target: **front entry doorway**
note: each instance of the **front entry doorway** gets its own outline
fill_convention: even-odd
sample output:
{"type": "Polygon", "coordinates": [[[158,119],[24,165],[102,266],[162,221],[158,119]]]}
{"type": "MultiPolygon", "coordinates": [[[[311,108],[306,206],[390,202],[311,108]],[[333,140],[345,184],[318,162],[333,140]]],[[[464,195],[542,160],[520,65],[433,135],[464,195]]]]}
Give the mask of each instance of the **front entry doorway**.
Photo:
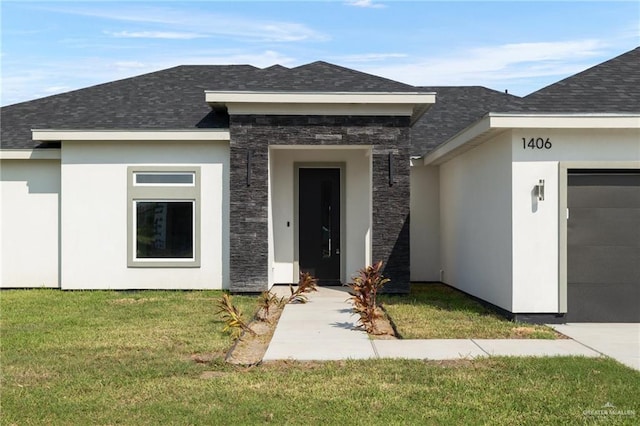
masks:
{"type": "Polygon", "coordinates": [[[318,279],[320,285],[340,285],[341,257],[341,244],[340,168],[299,168],[299,175],[299,263],[301,272],[308,272],[318,279]]]}

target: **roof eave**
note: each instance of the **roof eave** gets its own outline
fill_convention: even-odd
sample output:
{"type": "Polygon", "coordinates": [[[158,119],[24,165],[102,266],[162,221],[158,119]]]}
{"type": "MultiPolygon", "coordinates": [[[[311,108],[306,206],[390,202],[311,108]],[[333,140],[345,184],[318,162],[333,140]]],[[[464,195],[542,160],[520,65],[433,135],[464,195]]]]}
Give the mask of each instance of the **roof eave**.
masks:
{"type": "Polygon", "coordinates": [[[205,91],[205,100],[213,109],[221,109],[226,108],[230,114],[251,114],[302,115],[323,113],[330,115],[392,115],[409,116],[413,125],[436,101],[436,92],[288,92],[248,91],[205,91]]]}
{"type": "Polygon", "coordinates": [[[176,141],[180,140],[199,141],[228,141],[230,137],[229,129],[112,129],[106,130],[84,129],[32,129],[32,139],[36,141],[125,141],[176,141]]]}
{"type": "Polygon", "coordinates": [[[492,138],[505,131],[513,129],[530,129],[534,128],[555,129],[640,129],[640,113],[576,113],[572,114],[560,113],[556,114],[540,113],[489,113],[484,116],[446,141],[433,151],[422,157],[424,165],[438,165],[492,138]]]}
{"type": "Polygon", "coordinates": [[[0,149],[0,159],[5,160],[61,160],[61,148],[48,148],[46,149],[0,149]]]}

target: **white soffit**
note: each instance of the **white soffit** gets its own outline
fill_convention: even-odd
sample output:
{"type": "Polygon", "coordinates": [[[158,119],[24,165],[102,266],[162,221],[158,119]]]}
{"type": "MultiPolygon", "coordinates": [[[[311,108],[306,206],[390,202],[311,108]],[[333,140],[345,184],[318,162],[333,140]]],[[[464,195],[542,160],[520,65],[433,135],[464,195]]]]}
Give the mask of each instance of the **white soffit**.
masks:
{"type": "Polygon", "coordinates": [[[436,94],[432,92],[275,92],[225,91],[205,91],[205,101],[213,107],[226,107],[230,114],[268,114],[291,115],[391,115],[410,116],[413,124],[432,105],[436,102],[436,94]]]}
{"type": "Polygon", "coordinates": [[[81,129],[73,130],[47,129],[32,129],[32,139],[38,141],[147,141],[151,142],[160,141],[178,141],[182,140],[195,141],[230,141],[230,132],[226,129],[171,130],[138,130],[134,129],[124,130],[86,130],[81,129]]]}
{"type": "Polygon", "coordinates": [[[489,113],[451,138],[436,149],[424,157],[424,165],[437,165],[488,140],[505,131],[515,129],[640,129],[640,114],[523,114],[489,113]]]}

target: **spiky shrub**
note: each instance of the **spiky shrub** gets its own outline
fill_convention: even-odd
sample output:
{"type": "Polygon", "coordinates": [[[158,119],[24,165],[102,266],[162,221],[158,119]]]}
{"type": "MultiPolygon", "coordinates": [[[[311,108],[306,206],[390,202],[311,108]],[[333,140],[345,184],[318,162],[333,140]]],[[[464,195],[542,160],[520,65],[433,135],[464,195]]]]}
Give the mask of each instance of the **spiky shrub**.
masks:
{"type": "Polygon", "coordinates": [[[231,296],[226,293],[215,303],[218,308],[216,313],[221,315],[225,325],[223,332],[229,332],[232,336],[235,339],[239,338],[243,332],[248,332],[252,334],[255,334],[244,320],[243,314],[239,308],[233,304],[231,296]]]}
{"type": "Polygon", "coordinates": [[[349,284],[351,291],[351,295],[349,299],[353,304],[354,311],[360,316],[358,321],[363,328],[369,333],[374,334],[377,332],[375,322],[380,316],[377,303],[377,293],[384,285],[390,281],[389,279],[384,277],[381,272],[384,261],[380,261],[375,264],[368,266],[358,271],[358,275],[353,278],[353,283],[349,284]]]}
{"type": "Polygon", "coordinates": [[[307,293],[317,291],[317,279],[307,272],[300,272],[298,285],[295,291],[292,285],[288,286],[290,287],[291,295],[288,300],[288,303],[305,303],[308,301],[308,297],[303,293],[307,293]]]}
{"type": "Polygon", "coordinates": [[[258,298],[258,319],[262,321],[267,321],[272,307],[277,306],[282,307],[287,301],[285,297],[279,298],[274,294],[268,291],[264,291],[266,292],[262,292],[258,298]]]}

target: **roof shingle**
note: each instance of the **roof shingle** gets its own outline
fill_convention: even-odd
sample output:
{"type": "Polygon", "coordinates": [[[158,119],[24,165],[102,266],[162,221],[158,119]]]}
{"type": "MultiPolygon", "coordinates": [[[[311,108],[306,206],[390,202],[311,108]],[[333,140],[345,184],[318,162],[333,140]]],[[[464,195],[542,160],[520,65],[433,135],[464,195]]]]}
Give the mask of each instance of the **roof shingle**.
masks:
{"type": "Polygon", "coordinates": [[[479,86],[439,86],[435,87],[419,87],[420,90],[436,92],[436,102],[414,126],[411,131],[411,156],[420,156],[430,152],[465,128],[479,119],[489,112],[495,111],[506,112],[517,112],[522,108],[521,101],[519,97],[479,86]]]}
{"type": "Polygon", "coordinates": [[[0,108],[0,136],[1,148],[29,149],[49,146],[31,140],[31,129],[40,128],[106,130],[111,129],[172,129],[219,128],[228,126],[228,115],[210,110],[204,99],[204,90],[221,91],[383,92],[412,92],[416,91],[437,92],[437,103],[413,126],[411,155],[418,156],[428,153],[489,112],[568,113],[640,113],[640,48],[636,48],[617,57],[537,91],[523,98],[478,86],[460,86],[416,87],[320,61],[293,68],[276,65],[263,69],[247,65],[207,66],[181,66],[0,108]]]}
{"type": "Polygon", "coordinates": [[[617,113],[631,112],[640,113],[640,46],[614,58],[534,92],[524,98],[528,111],[547,112],[617,113]]]}
{"type": "Polygon", "coordinates": [[[0,111],[2,148],[33,149],[39,144],[31,140],[31,129],[38,128],[105,130],[110,129],[182,129],[228,127],[228,116],[213,111],[205,102],[204,91],[310,91],[377,92],[404,92],[416,90],[413,86],[322,62],[316,62],[291,69],[279,65],[263,69],[247,65],[211,66],[181,66],[35,100],[3,107],[0,111]]]}

